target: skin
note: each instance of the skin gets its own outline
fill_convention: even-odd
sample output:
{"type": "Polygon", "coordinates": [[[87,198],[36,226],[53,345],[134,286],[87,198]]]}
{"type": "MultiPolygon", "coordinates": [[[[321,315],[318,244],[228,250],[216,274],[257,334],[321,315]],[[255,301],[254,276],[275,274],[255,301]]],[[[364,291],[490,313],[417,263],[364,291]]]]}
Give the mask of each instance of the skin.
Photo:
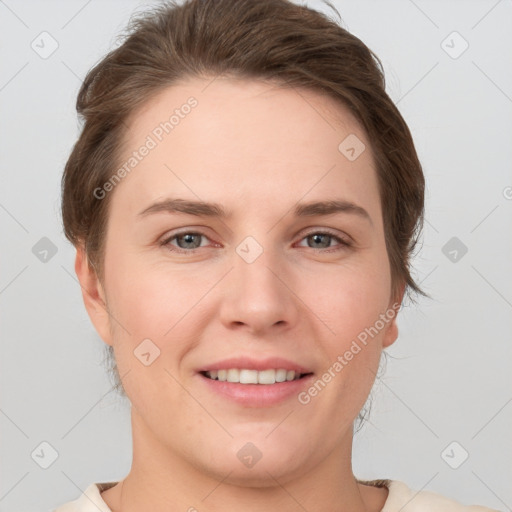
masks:
{"type": "Polygon", "coordinates": [[[391,281],[375,167],[369,143],[362,128],[345,107],[315,92],[282,88],[262,81],[219,78],[212,80],[192,79],[176,84],[150,99],[130,120],[125,149],[127,157],[142,144],[155,127],[192,95],[199,103],[112,191],[104,259],[105,279],[101,283],[79,246],[75,265],[89,316],[104,342],[113,346],[123,385],[132,405],[133,463],[127,478],[101,495],[113,512],[188,510],[231,512],[241,508],[249,512],[310,510],[380,511],[389,491],[357,483],[351,468],[353,424],[371,389],[382,353],[398,336],[396,316],[305,406],[294,397],[268,408],[243,407],[211,392],[196,371],[201,366],[235,355],[284,357],[308,367],[319,377],[345,352],[361,331],[375,324],[381,314],[398,306],[403,296],[391,297],[391,281]],[[140,217],[138,212],[167,197],[217,202],[232,214],[228,219],[163,212],[140,217]],[[371,220],[347,212],[298,218],[291,214],[297,202],[344,199],[365,208],[371,220]],[[356,134],[367,149],[352,163],[337,148],[348,134],[356,134]],[[150,366],[143,365],[133,352],[148,337],[162,352],[150,366]],[[235,250],[250,235],[263,247],[263,253],[249,265],[235,250]],[[236,452],[251,441],[264,456],[250,469],[240,462],[236,452]],[[197,247],[175,238],[166,245],[159,245],[177,230],[204,234],[191,240],[197,247]],[[350,248],[327,236],[316,241],[309,235],[327,229],[352,243],[350,248]],[[193,255],[171,252],[180,249],[193,255]]]}

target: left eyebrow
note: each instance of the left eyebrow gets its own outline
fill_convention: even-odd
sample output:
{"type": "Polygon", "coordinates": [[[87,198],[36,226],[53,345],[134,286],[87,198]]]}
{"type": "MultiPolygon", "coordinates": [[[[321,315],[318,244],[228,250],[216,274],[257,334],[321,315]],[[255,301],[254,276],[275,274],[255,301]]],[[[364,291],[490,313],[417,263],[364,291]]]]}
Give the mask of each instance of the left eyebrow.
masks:
{"type": "Polygon", "coordinates": [[[358,216],[368,221],[372,226],[373,223],[369,213],[362,207],[352,202],[344,200],[332,200],[328,201],[323,201],[297,204],[294,210],[294,214],[299,217],[310,216],[325,216],[340,213],[346,213],[358,216]]]}

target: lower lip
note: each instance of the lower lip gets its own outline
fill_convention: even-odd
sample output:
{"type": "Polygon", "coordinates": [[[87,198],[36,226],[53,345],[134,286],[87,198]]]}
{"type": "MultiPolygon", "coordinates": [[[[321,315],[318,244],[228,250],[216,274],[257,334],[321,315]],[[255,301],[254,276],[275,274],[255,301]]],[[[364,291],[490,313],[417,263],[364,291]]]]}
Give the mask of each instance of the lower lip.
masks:
{"type": "Polygon", "coordinates": [[[308,386],[313,377],[313,373],[297,380],[288,381],[272,384],[248,384],[232,383],[225,381],[214,380],[199,374],[202,381],[208,386],[210,390],[227,398],[241,405],[249,407],[267,407],[278,404],[293,397],[297,398],[301,390],[308,386]]]}

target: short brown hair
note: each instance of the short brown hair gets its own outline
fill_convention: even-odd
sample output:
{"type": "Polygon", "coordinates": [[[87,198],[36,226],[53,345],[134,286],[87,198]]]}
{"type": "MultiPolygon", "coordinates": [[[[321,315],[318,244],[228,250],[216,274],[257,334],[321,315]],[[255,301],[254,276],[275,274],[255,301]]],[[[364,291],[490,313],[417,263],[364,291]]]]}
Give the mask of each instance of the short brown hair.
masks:
{"type": "Polygon", "coordinates": [[[190,0],[183,3],[165,2],[133,17],[121,45],[109,53],[89,71],[78,94],[76,109],[84,122],[83,129],[66,164],[62,180],[62,211],[65,235],[75,246],[82,243],[101,280],[103,276],[104,246],[110,195],[98,200],[93,191],[107,182],[119,165],[128,117],[151,97],[181,79],[222,75],[267,80],[289,87],[304,88],[326,94],[348,108],[366,131],[376,163],[386,242],[394,295],[406,284],[406,290],[425,295],[410,275],[410,260],[423,225],[424,203],[424,177],[409,129],[397,108],[385,91],[385,80],[381,62],[363,42],[322,13],[286,0],[190,0]]]}

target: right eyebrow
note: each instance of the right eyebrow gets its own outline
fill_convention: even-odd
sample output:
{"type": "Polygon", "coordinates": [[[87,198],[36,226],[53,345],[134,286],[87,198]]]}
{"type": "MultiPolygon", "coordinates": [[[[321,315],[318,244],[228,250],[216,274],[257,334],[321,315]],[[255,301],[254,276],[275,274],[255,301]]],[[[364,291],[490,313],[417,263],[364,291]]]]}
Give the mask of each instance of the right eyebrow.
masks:
{"type": "Polygon", "coordinates": [[[196,201],[174,198],[168,198],[150,205],[138,214],[139,217],[144,217],[151,214],[160,212],[177,213],[183,213],[198,216],[204,216],[226,218],[230,216],[219,203],[196,201]]]}

